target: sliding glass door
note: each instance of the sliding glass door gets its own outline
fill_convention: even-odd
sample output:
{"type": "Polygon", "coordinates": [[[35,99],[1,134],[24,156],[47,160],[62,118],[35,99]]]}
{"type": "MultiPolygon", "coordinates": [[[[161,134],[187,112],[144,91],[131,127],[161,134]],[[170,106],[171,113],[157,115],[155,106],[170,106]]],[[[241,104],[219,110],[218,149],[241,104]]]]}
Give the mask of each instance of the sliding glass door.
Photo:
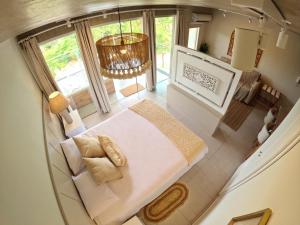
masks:
{"type": "Polygon", "coordinates": [[[171,57],[172,49],[174,41],[174,29],[175,17],[173,16],[168,16],[166,17],[159,17],[155,18],[156,44],[156,53],[157,75],[157,82],[168,79],[170,75],[171,57]]]}
{"type": "MultiPolygon", "coordinates": [[[[113,103],[125,97],[130,96],[130,94],[134,94],[136,89],[136,78],[121,80],[116,79],[112,80],[104,77],[105,82],[110,84],[109,89],[107,88],[110,100],[113,103]]],[[[108,35],[120,34],[119,22],[113,23],[92,27],[92,32],[95,42],[100,39],[108,35]]],[[[123,33],[131,33],[129,32],[143,33],[143,23],[142,18],[138,18],[134,19],[121,22],[122,30],[123,33]]],[[[138,84],[140,84],[139,89],[145,87],[146,83],[145,75],[140,75],[137,79],[138,84]]]]}
{"type": "Polygon", "coordinates": [[[46,61],[53,77],[63,94],[68,97],[71,101],[71,105],[73,109],[77,108],[80,115],[83,118],[96,112],[96,108],[92,101],[92,99],[89,90],[89,83],[82,59],[80,54],[80,50],[76,39],[76,35],[73,31],[73,33],[58,38],[41,44],[40,47],[46,61]]]}

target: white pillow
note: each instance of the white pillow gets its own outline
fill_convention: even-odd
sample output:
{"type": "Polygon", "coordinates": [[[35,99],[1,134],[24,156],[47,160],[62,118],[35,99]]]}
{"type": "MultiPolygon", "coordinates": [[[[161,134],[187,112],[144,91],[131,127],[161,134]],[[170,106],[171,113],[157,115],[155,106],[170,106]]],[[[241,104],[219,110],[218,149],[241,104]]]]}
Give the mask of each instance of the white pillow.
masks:
{"type": "Polygon", "coordinates": [[[75,184],[83,202],[88,213],[92,219],[93,219],[113,204],[117,202],[118,198],[105,183],[98,185],[96,184],[91,176],[88,171],[86,171],[81,173],[77,176],[72,178],[75,184]]]}
{"type": "Polygon", "coordinates": [[[68,164],[73,173],[73,175],[77,175],[85,166],[83,162],[81,154],[72,138],[70,138],[60,143],[65,155],[67,159],[68,164]]]}

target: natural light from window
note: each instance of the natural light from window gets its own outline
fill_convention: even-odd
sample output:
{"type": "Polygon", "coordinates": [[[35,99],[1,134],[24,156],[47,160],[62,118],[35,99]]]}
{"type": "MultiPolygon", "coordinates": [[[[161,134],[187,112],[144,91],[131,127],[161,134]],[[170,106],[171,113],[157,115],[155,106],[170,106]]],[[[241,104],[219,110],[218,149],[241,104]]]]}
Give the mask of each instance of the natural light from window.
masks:
{"type": "Polygon", "coordinates": [[[169,16],[167,17],[159,17],[155,18],[155,30],[156,38],[155,42],[156,46],[156,58],[157,74],[157,78],[158,82],[161,80],[167,79],[168,78],[170,73],[171,55],[173,45],[174,25],[174,16],[169,16]]]}
{"type": "Polygon", "coordinates": [[[197,50],[198,46],[198,40],[200,29],[201,28],[197,27],[195,28],[189,28],[188,43],[188,48],[190,48],[196,50],[197,50]]]}
{"type": "Polygon", "coordinates": [[[52,75],[58,86],[64,95],[69,96],[75,93],[84,89],[88,88],[89,84],[85,70],[83,62],[80,55],[80,50],[78,46],[75,33],[70,34],[45,43],[40,45],[43,54],[47,64],[50,70],[52,75]]]}

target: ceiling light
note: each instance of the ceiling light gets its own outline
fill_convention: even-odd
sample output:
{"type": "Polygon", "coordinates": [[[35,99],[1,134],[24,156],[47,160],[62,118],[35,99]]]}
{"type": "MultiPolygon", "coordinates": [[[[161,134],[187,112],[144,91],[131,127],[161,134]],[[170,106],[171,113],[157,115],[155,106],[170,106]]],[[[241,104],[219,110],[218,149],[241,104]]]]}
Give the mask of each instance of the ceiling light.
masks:
{"type": "Polygon", "coordinates": [[[260,29],[261,28],[263,28],[267,20],[268,19],[264,16],[261,16],[258,21],[260,29]]]}
{"type": "Polygon", "coordinates": [[[248,19],[248,23],[251,24],[252,22],[252,18],[250,16],[248,19]]]}
{"type": "Polygon", "coordinates": [[[73,27],[72,26],[70,19],[67,19],[66,22],[67,27],[69,28],[73,27]]]}
{"type": "Polygon", "coordinates": [[[227,15],[227,12],[225,10],[223,13],[223,14],[224,19],[227,15]]]}
{"type": "Polygon", "coordinates": [[[107,36],[97,41],[96,44],[99,59],[100,63],[101,75],[109,78],[116,79],[127,79],[138,76],[144,74],[146,70],[150,67],[151,63],[149,59],[149,54],[148,37],[146,34],[138,33],[122,33],[122,29],[119,10],[118,10],[120,33],[118,34],[107,36]]]}
{"type": "Polygon", "coordinates": [[[288,36],[286,28],[282,27],[280,32],[279,33],[278,38],[276,43],[276,47],[283,49],[285,49],[287,44],[288,38],[288,36]]]}

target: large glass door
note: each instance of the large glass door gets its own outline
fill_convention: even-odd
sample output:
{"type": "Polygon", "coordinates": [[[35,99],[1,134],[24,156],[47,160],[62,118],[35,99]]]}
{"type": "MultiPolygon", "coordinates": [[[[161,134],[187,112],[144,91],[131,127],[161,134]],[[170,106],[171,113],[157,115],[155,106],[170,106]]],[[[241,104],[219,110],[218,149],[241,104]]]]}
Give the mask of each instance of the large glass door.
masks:
{"type": "MultiPolygon", "coordinates": [[[[108,84],[107,89],[108,93],[111,103],[117,102],[125,97],[130,96],[130,93],[135,93],[136,87],[136,78],[128,79],[124,80],[113,79],[108,79],[104,77],[104,82],[108,84]]],[[[118,34],[120,33],[119,22],[102,25],[92,27],[92,32],[95,42],[103,37],[109,35],[118,34]]],[[[130,33],[132,28],[132,32],[137,33],[143,33],[143,25],[142,18],[133,19],[121,22],[122,30],[123,33],[130,33]]],[[[142,76],[137,77],[137,81],[139,85],[139,89],[146,87],[146,82],[145,75],[140,75],[142,76]]]]}
{"type": "Polygon", "coordinates": [[[166,17],[159,17],[155,18],[156,48],[156,54],[157,76],[157,82],[159,82],[168,79],[170,75],[171,61],[171,57],[172,49],[174,41],[174,29],[175,17],[173,16],[168,16],[166,17]]]}
{"type": "Polygon", "coordinates": [[[58,86],[64,95],[68,97],[71,101],[71,105],[73,109],[76,108],[80,115],[82,119],[96,112],[96,108],[92,100],[89,90],[89,83],[82,59],[80,53],[79,47],[77,43],[76,35],[74,32],[64,36],[41,44],[40,47],[51,73],[58,86]]]}

